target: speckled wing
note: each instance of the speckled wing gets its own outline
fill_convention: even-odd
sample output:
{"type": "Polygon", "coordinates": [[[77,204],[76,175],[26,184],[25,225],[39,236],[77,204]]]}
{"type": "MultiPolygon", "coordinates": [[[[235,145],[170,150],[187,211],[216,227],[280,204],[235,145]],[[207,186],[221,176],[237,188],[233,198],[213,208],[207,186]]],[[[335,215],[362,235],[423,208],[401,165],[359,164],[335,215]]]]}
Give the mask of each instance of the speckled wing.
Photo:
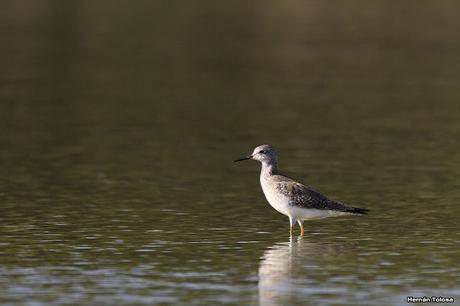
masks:
{"type": "Polygon", "coordinates": [[[278,191],[288,196],[291,200],[290,205],[308,209],[330,210],[337,211],[353,213],[358,214],[365,214],[366,210],[348,206],[344,204],[330,199],[318,192],[309,187],[288,179],[283,181],[278,182],[277,187],[278,191]]]}

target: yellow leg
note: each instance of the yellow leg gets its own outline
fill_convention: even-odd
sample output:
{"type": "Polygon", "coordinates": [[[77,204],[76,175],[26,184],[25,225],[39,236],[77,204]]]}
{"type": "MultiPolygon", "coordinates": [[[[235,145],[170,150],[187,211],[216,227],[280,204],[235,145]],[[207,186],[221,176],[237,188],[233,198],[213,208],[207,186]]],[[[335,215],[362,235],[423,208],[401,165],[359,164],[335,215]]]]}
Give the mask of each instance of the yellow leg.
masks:
{"type": "Polygon", "coordinates": [[[290,225],[290,229],[289,234],[290,232],[290,237],[292,237],[293,233],[293,228],[295,224],[298,221],[296,220],[291,217],[289,217],[290,225]]]}
{"type": "Polygon", "coordinates": [[[302,236],[300,237],[304,236],[304,228],[302,223],[299,223],[301,230],[300,236],[302,236]]]}

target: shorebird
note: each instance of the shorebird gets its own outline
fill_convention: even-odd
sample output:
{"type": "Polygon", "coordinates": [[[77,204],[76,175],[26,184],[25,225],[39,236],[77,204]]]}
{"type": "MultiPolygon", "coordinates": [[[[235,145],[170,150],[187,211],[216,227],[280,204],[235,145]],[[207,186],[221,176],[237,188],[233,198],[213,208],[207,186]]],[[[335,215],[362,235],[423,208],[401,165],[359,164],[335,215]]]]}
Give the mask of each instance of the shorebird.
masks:
{"type": "Polygon", "coordinates": [[[277,153],[275,149],[269,145],[262,145],[255,148],[252,154],[234,161],[255,160],[261,162],[260,182],[264,193],[267,200],[272,207],[279,212],[289,217],[290,225],[290,236],[292,236],[293,226],[298,223],[301,230],[301,236],[304,235],[303,221],[305,220],[322,218],[343,215],[360,215],[367,214],[368,210],[362,208],[352,207],[340,202],[332,200],[308,186],[300,183],[280,173],[278,169],[277,157],[277,153]]]}

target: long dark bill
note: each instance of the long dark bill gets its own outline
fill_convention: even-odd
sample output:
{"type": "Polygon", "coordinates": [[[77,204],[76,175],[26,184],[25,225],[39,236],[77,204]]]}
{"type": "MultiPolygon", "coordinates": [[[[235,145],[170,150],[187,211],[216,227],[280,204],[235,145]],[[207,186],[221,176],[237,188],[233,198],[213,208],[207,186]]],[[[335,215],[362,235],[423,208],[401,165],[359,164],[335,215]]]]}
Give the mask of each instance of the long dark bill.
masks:
{"type": "Polygon", "coordinates": [[[234,162],[237,162],[247,160],[252,159],[252,155],[251,155],[238,159],[234,160],[234,162]]]}

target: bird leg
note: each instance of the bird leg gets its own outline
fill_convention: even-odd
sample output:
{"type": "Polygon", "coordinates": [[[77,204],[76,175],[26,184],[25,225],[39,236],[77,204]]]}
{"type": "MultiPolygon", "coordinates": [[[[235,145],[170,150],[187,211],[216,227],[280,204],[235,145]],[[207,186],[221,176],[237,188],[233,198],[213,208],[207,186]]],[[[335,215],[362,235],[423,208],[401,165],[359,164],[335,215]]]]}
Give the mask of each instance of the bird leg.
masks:
{"type": "Polygon", "coordinates": [[[289,234],[290,232],[290,237],[292,237],[293,231],[293,226],[295,225],[296,221],[297,220],[295,220],[291,217],[289,216],[290,225],[290,229],[289,234]]]}
{"type": "Polygon", "coordinates": [[[297,220],[299,221],[297,221],[300,227],[301,231],[300,236],[303,237],[304,235],[304,230],[303,221],[297,220]]]}

